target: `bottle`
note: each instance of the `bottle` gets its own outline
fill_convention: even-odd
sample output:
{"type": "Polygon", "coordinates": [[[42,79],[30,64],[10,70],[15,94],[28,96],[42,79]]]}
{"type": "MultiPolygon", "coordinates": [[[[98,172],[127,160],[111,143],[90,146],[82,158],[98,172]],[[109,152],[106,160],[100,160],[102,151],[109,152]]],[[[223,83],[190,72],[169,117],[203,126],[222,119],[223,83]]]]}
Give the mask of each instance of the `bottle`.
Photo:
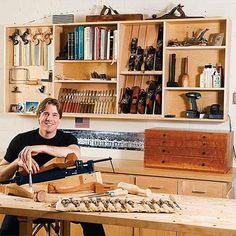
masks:
{"type": "Polygon", "coordinates": [[[221,86],[221,82],[220,75],[216,69],[215,70],[212,77],[212,84],[213,88],[220,88],[221,86]]]}
{"type": "Polygon", "coordinates": [[[206,86],[206,81],[205,68],[202,73],[200,75],[200,85],[199,83],[200,88],[205,88],[206,86]]]}
{"type": "Polygon", "coordinates": [[[220,78],[221,83],[220,87],[224,87],[224,79],[223,68],[221,64],[217,64],[217,67],[216,68],[220,78]]]}

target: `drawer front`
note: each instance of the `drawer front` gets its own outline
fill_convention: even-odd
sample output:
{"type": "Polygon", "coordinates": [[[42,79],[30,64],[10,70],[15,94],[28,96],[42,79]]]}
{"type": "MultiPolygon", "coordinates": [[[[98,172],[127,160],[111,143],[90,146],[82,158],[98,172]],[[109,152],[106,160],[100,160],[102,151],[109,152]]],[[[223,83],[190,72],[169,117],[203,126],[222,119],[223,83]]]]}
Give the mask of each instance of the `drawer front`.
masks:
{"type": "Polygon", "coordinates": [[[229,189],[229,184],[227,183],[212,182],[206,181],[183,180],[179,180],[178,185],[178,194],[187,195],[197,196],[210,197],[214,197],[225,198],[229,189]]]}
{"type": "Polygon", "coordinates": [[[172,179],[159,177],[150,177],[140,176],[136,176],[136,182],[135,180],[136,185],[140,187],[141,188],[147,188],[151,189],[152,192],[159,193],[170,193],[177,194],[177,181],[176,179],[172,179]]]}
{"type": "Polygon", "coordinates": [[[221,141],[217,140],[188,140],[181,138],[168,138],[164,139],[150,138],[148,137],[146,140],[145,145],[150,146],[172,147],[191,148],[203,148],[214,147],[222,149],[224,149],[226,148],[227,140],[226,138],[221,141]]]}
{"type": "Polygon", "coordinates": [[[100,174],[102,175],[102,179],[104,184],[118,184],[119,182],[134,183],[134,177],[130,175],[120,174],[104,173],[100,174]]]}
{"type": "Polygon", "coordinates": [[[193,140],[198,141],[202,141],[206,142],[208,141],[221,142],[228,138],[228,133],[207,132],[201,132],[195,131],[197,132],[192,131],[176,130],[158,130],[152,129],[154,130],[145,130],[145,138],[149,138],[147,139],[153,138],[165,140],[171,139],[176,140],[182,140],[189,141],[193,140]]]}
{"type": "Polygon", "coordinates": [[[151,146],[145,145],[145,154],[149,156],[158,156],[156,157],[163,156],[172,156],[173,158],[177,155],[178,156],[182,156],[190,158],[198,157],[199,158],[207,158],[211,157],[221,159],[223,158],[226,159],[225,154],[226,156],[226,151],[227,150],[214,147],[216,148],[210,147],[212,148],[202,147],[195,148],[191,147],[171,147],[155,146],[151,146]]]}

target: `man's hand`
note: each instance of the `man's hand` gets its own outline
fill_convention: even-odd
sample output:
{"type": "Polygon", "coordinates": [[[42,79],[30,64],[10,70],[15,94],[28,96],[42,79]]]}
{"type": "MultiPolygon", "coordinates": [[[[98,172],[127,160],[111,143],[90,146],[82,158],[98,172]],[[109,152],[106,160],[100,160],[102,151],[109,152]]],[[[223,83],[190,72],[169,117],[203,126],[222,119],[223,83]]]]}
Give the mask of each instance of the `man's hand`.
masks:
{"type": "Polygon", "coordinates": [[[45,145],[39,145],[27,146],[19,153],[17,161],[18,166],[20,166],[24,168],[28,173],[29,171],[29,158],[32,158],[32,173],[37,173],[39,170],[39,166],[35,160],[32,157],[40,153],[46,153],[52,156],[56,157],[66,157],[68,154],[73,153],[79,158],[80,154],[80,150],[78,146],[74,144],[73,144],[66,147],[62,147],[45,145]]]}
{"type": "Polygon", "coordinates": [[[29,159],[32,158],[32,173],[37,173],[39,170],[39,165],[37,163],[32,157],[38,154],[43,152],[43,145],[36,145],[34,146],[27,146],[19,153],[18,158],[18,166],[19,166],[23,167],[29,174],[29,159]]]}

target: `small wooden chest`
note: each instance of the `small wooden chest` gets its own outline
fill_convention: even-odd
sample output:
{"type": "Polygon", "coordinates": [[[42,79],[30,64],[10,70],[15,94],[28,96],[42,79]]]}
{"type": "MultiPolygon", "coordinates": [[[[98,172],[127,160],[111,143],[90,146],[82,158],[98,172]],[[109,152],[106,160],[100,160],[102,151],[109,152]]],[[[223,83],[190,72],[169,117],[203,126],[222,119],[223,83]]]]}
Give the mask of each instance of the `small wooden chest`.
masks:
{"type": "Polygon", "coordinates": [[[225,173],[232,167],[233,147],[233,132],[221,131],[217,132],[211,131],[195,131],[171,129],[164,129],[155,128],[151,129],[146,129],[144,136],[144,159],[145,167],[153,167],[168,168],[214,172],[225,173]]]}

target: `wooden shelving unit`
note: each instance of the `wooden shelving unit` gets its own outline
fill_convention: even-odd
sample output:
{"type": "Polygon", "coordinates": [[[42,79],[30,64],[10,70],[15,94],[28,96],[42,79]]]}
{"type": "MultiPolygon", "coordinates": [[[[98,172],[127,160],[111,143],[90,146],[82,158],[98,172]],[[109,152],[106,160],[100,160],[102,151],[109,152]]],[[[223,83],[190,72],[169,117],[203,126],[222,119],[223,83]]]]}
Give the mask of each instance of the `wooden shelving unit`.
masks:
{"type": "MultiPolygon", "coordinates": [[[[69,24],[47,25],[14,25],[5,27],[5,96],[4,111],[13,113],[12,106],[29,101],[40,101],[49,95],[61,99],[69,99],[69,93],[77,94],[77,103],[80,97],[93,97],[93,101],[83,100],[84,104],[98,101],[103,112],[96,112],[92,110],[80,112],[64,112],[64,116],[73,117],[86,117],[108,119],[171,120],[189,122],[223,122],[227,119],[228,109],[228,102],[229,40],[229,18],[194,18],[192,19],[170,20],[157,20],[113,22],[84,22],[69,24]],[[77,26],[104,28],[117,31],[117,58],[85,60],[77,60],[58,59],[68,40],[68,32],[74,32],[77,26]],[[51,40],[52,48],[51,52],[52,70],[47,70],[43,62],[39,65],[14,65],[14,47],[13,42],[9,37],[19,29],[19,35],[23,35],[27,28],[30,33],[29,38],[34,45],[37,32],[42,38],[48,30],[52,33],[51,40]],[[121,107],[121,91],[128,87],[140,86],[140,90],[148,92],[150,81],[156,81],[159,80],[159,95],[161,99],[158,111],[155,113],[155,104],[151,114],[147,114],[147,110],[142,114],[123,113],[121,107]],[[163,49],[162,68],[147,70],[130,70],[129,63],[131,52],[130,46],[132,39],[137,38],[137,45],[144,49],[144,56],[150,46],[156,49],[159,31],[163,27],[163,49]],[[186,92],[197,92],[202,95],[197,101],[198,108],[202,111],[208,111],[211,105],[218,104],[223,112],[223,119],[191,118],[186,118],[186,110],[191,109],[191,105],[186,96],[186,92]],[[200,75],[205,65],[210,63],[216,65],[221,64],[223,68],[223,82],[221,88],[200,88],[199,83],[200,75]],[[170,46],[169,42],[174,40],[183,41],[191,37],[193,32],[208,29],[203,38],[209,40],[211,34],[223,33],[223,43],[219,46],[212,45],[170,46]],[[16,71],[21,68],[26,69],[29,73],[29,81],[10,83],[9,70],[16,71]],[[167,87],[170,71],[169,67],[171,54],[176,54],[175,81],[179,83],[179,87],[167,87]],[[182,62],[183,57],[188,57],[189,87],[181,87],[182,62]],[[106,74],[112,80],[90,80],[91,73],[95,71],[100,74],[106,74]],[[107,102],[113,103],[109,108],[105,106],[107,102]],[[52,80],[47,82],[50,73],[52,80]],[[45,91],[41,93],[43,85],[45,91]]],[[[45,41],[39,37],[42,43],[42,50],[45,41]]],[[[20,81],[23,74],[19,75],[20,81]]]]}

